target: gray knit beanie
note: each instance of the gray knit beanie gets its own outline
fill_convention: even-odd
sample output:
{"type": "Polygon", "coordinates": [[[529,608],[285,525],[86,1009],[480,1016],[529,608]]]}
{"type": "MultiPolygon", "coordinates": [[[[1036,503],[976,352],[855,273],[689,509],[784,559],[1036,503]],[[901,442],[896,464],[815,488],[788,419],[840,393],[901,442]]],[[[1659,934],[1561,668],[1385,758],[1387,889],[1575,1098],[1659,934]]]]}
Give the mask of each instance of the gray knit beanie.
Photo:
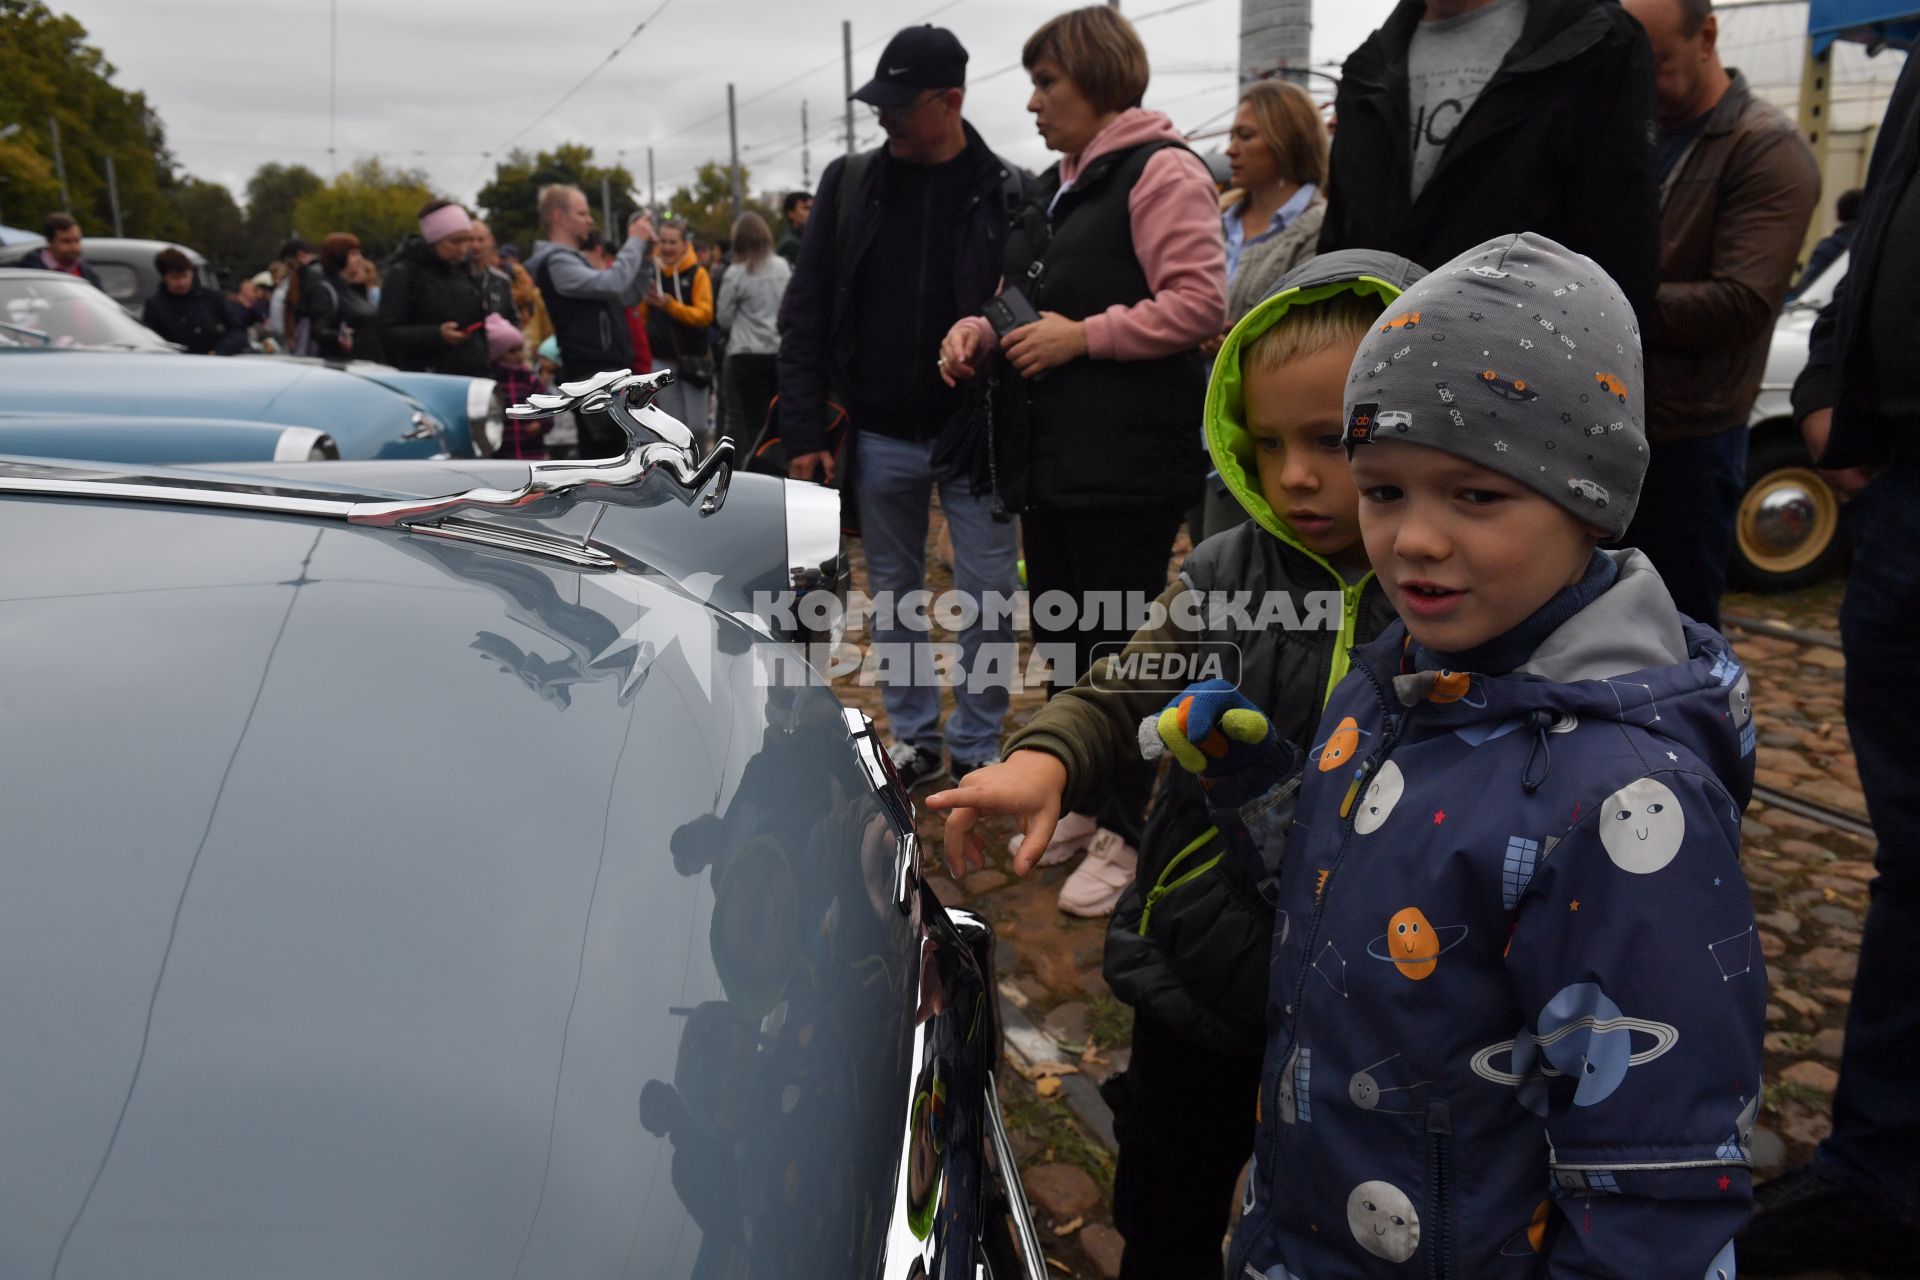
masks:
{"type": "Polygon", "coordinates": [[[1635,512],[1647,464],[1641,343],[1633,311],[1614,281],[1593,261],[1535,233],[1518,233],[1493,239],[1451,260],[1399,295],[1362,342],[1351,367],[1345,398],[1347,452],[1374,440],[1402,440],[1439,450],[1508,476],[1618,539],[1635,512]]]}

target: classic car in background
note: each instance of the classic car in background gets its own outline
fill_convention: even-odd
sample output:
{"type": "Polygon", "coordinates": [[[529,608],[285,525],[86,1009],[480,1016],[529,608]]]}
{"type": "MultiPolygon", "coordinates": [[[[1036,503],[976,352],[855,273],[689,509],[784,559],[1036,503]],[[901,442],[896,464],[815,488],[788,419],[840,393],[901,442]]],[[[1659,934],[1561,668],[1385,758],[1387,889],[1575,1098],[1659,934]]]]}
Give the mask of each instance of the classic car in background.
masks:
{"type": "Polygon", "coordinates": [[[1848,256],[1843,254],[1790,303],[1776,321],[1760,393],[1750,414],[1746,493],[1739,508],[1730,578],[1735,586],[1764,591],[1794,589],[1823,579],[1845,562],[1847,551],[1842,504],[1812,462],[1791,411],[1791,388],[1807,361],[1811,327],[1847,271],[1848,256]]]}
{"type": "MultiPolygon", "coordinates": [[[[218,278],[199,251],[169,241],[90,236],[83,240],[83,255],[87,265],[95,270],[107,295],[138,320],[147,299],[161,288],[161,278],[154,264],[156,254],[171,247],[184,253],[192,261],[199,283],[217,290],[221,288],[218,278]]],[[[45,247],[45,239],[37,237],[30,241],[8,244],[0,248],[0,267],[13,267],[45,247]]]]}
{"type": "Polygon", "coordinates": [[[237,433],[190,433],[193,419],[303,427],[327,436],[334,456],[351,459],[489,455],[503,437],[505,421],[492,380],[399,371],[362,362],[332,367],[318,361],[247,357],[185,357],[85,282],[65,275],[32,269],[0,268],[0,374],[6,393],[3,407],[11,416],[41,415],[38,438],[58,445],[45,456],[160,463],[285,457],[281,453],[224,452],[237,433]],[[60,438],[58,429],[78,417],[94,420],[96,429],[60,438]]]}
{"type": "Polygon", "coordinates": [[[482,461],[119,470],[77,463],[0,461],[0,539],[35,550],[0,567],[10,682],[0,757],[0,1078],[0,1275],[464,1280],[477,1275],[1039,1280],[1047,1274],[1001,1119],[992,929],[939,903],[923,880],[912,812],[873,731],[750,606],[757,591],[845,584],[836,495],[814,485],[728,473],[729,444],[698,460],[689,432],[643,403],[663,381],[612,373],[602,386],[640,443],[627,457],[582,464],[482,461]]]}

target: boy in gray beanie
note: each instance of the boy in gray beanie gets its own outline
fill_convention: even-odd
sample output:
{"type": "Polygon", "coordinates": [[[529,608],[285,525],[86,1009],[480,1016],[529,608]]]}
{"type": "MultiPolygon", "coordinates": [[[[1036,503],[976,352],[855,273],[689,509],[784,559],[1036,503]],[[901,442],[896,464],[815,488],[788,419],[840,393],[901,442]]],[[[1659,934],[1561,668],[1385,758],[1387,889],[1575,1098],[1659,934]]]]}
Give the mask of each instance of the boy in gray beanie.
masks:
{"type": "MultiPolygon", "coordinates": [[[[1349,369],[1345,435],[1369,560],[1402,621],[1357,651],[1316,732],[1281,866],[1256,1155],[1227,1273],[1233,1277],[1602,1275],[1685,1280],[1733,1274],[1733,1238],[1751,1208],[1749,1135],[1759,1106],[1766,982],[1738,857],[1740,813],[1751,791],[1753,739],[1745,673],[1720,635],[1681,617],[1645,555],[1597,548],[1628,525],[1646,464],[1639,337],[1618,287],[1591,261],[1535,234],[1493,240],[1440,267],[1386,308],[1349,369]]],[[[1219,819],[1255,839],[1282,783],[1219,819]]]]}

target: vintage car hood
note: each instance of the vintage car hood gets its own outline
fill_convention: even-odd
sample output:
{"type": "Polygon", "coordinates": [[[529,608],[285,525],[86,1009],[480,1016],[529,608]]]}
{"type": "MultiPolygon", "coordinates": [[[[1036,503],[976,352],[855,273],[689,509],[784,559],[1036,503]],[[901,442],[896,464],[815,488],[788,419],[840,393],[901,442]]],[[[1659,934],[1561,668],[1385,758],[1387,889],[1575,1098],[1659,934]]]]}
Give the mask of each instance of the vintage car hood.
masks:
{"type": "Polygon", "coordinates": [[[898,1186],[903,1111],[914,1077],[919,912],[899,909],[886,870],[897,846],[826,689],[770,687],[756,635],[662,575],[582,571],[480,547],[308,519],[58,498],[0,501],[0,539],[38,549],[0,569],[0,647],[4,647],[0,914],[0,1275],[61,1275],[69,1280],[603,1275],[870,1274],[898,1186]]]}
{"type": "Polygon", "coordinates": [[[0,353],[0,376],[6,388],[6,408],[16,410],[260,420],[308,426],[332,432],[346,456],[426,456],[439,447],[429,439],[401,443],[408,413],[419,403],[376,383],[320,365],[246,358],[210,359],[164,354],[61,350],[16,350],[0,353]]]}

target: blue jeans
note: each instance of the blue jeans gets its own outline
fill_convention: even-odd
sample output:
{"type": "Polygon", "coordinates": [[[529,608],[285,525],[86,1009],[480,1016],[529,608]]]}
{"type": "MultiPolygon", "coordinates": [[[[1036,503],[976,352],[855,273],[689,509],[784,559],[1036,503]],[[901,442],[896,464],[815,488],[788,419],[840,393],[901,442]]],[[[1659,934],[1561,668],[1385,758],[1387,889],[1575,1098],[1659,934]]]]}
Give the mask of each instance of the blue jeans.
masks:
{"type": "MultiPolygon", "coordinates": [[[[978,601],[991,592],[1008,598],[1015,589],[1017,550],[1016,525],[991,519],[991,497],[973,495],[967,480],[937,480],[931,465],[932,446],[860,431],[856,437],[855,487],[871,593],[891,593],[896,600],[926,587],[925,556],[931,497],[936,484],[952,537],[954,588],[978,601]]],[[[893,738],[923,750],[940,751],[940,689],[926,632],[909,628],[906,617],[875,615],[872,639],[887,653],[911,653],[911,672],[882,680],[882,697],[893,738]]],[[[977,622],[959,634],[961,678],[953,685],[955,710],[946,727],[945,742],[952,760],[969,763],[998,760],[1013,671],[984,689],[969,690],[963,673],[972,673],[981,644],[989,643],[1010,654],[1014,640],[1010,623],[989,628],[977,622]]]]}
{"type": "Polygon", "coordinates": [[[1649,463],[1635,515],[1620,544],[1637,548],[1649,555],[1681,613],[1719,630],[1719,606],[1733,549],[1740,501],[1744,494],[1749,431],[1744,424],[1716,434],[1650,445],[1649,463]]]}
{"type": "Polygon", "coordinates": [[[1887,467],[1849,506],[1854,556],[1839,623],[1845,656],[1845,715],[1878,845],[1853,997],[1848,1013],[1839,1085],[1834,1101],[1834,1132],[1821,1146],[1816,1160],[1844,1180],[1870,1189],[1910,1223],[1920,1223],[1920,1091],[1913,1078],[1920,1055],[1920,681],[1920,464],[1909,462],[1887,467]]]}

